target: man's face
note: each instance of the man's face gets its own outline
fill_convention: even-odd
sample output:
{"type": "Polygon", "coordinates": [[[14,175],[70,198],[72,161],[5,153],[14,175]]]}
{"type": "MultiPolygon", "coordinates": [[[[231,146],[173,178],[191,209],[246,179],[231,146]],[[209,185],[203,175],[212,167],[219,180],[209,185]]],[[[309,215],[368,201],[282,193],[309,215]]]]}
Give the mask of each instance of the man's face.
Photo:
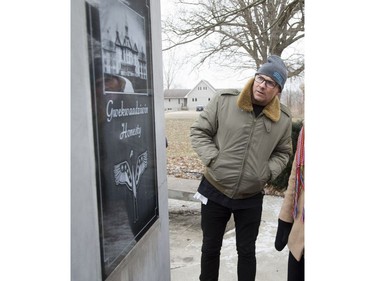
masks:
{"type": "Polygon", "coordinates": [[[269,77],[265,75],[260,74],[256,74],[252,90],[252,102],[255,104],[265,106],[274,98],[274,96],[279,94],[280,93],[280,89],[278,85],[274,80],[269,77]]]}

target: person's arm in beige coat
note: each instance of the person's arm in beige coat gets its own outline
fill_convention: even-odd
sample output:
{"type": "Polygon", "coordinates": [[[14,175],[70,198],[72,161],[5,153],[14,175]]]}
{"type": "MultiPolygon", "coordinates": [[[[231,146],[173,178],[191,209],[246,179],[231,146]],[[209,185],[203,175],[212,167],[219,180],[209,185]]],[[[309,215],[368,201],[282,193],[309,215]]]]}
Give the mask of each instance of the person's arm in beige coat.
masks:
{"type": "Polygon", "coordinates": [[[302,217],[303,216],[304,202],[304,190],[302,190],[297,201],[298,209],[295,219],[293,214],[294,208],[295,187],[296,175],[296,158],[294,158],[291,173],[289,178],[288,187],[285,193],[283,203],[280,212],[278,222],[278,227],[275,242],[275,248],[279,251],[283,250],[283,249],[287,243],[289,249],[295,258],[299,261],[304,251],[304,221],[302,217]]]}

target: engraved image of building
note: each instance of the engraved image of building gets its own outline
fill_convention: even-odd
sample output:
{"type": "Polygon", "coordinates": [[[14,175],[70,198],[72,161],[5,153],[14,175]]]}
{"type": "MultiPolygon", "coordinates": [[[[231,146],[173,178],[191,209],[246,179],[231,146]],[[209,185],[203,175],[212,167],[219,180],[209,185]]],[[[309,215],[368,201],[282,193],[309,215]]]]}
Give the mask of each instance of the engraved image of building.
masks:
{"type": "Polygon", "coordinates": [[[112,74],[120,75],[128,78],[135,77],[146,80],[147,78],[147,66],[146,55],[143,49],[139,50],[137,45],[129,36],[129,29],[127,25],[125,27],[125,35],[122,37],[119,31],[117,30],[112,34],[110,33],[110,29],[107,29],[106,38],[103,38],[103,54],[104,72],[112,74]]]}

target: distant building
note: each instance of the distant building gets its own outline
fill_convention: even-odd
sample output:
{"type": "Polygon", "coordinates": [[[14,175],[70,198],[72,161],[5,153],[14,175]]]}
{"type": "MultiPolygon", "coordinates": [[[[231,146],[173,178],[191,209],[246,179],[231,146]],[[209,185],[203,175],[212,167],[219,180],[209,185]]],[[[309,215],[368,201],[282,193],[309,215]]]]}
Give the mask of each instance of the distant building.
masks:
{"type": "Polygon", "coordinates": [[[190,91],[190,89],[167,89],[165,90],[164,91],[164,110],[167,111],[172,111],[187,110],[187,101],[186,97],[187,95],[190,91]]]}
{"type": "Polygon", "coordinates": [[[164,107],[165,111],[193,110],[196,110],[197,106],[201,106],[205,107],[212,98],[217,90],[206,80],[201,80],[194,88],[190,89],[170,89],[164,90],[164,107]]]}

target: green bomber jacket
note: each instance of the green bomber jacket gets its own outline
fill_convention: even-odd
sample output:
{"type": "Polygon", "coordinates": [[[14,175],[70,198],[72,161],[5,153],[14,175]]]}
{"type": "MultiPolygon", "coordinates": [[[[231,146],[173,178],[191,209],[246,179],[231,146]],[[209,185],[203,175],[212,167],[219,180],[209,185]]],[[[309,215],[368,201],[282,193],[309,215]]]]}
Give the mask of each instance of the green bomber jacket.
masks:
{"type": "Polygon", "coordinates": [[[251,78],[242,91],[234,90],[224,90],[217,92],[190,128],[190,138],[192,147],[206,167],[204,175],[208,181],[222,193],[231,199],[241,199],[250,197],[261,191],[268,181],[275,179],[285,168],[292,153],[292,144],[291,135],[292,123],[290,111],[279,100],[276,95],[256,118],[254,113],[250,93],[255,79],[251,78]]]}

